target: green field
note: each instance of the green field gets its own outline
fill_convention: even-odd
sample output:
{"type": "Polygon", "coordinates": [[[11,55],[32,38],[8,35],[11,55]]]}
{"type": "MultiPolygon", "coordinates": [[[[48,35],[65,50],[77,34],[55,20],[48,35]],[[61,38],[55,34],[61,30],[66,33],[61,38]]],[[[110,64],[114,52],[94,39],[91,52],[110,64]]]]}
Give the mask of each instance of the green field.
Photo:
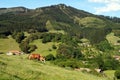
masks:
{"type": "Polygon", "coordinates": [[[113,79],[114,78],[114,74],[115,70],[107,70],[103,72],[109,77],[107,78],[113,79]]]}
{"type": "Polygon", "coordinates": [[[49,62],[43,63],[33,60],[28,60],[27,57],[29,55],[25,54],[20,56],[16,55],[10,56],[4,54],[0,54],[0,80],[111,80],[105,77],[100,77],[86,73],[83,73],[79,71],[70,70],[55,66],[56,65],[49,64],[49,62]]]}
{"type": "Polygon", "coordinates": [[[35,40],[30,44],[34,44],[38,47],[37,48],[33,53],[39,53],[45,56],[49,54],[51,54],[55,55],[56,54],[56,50],[54,49],[52,49],[52,45],[54,45],[58,46],[60,44],[55,42],[50,42],[43,44],[41,40],[42,39],[37,39],[39,40],[35,40]]]}
{"type": "MultiPolygon", "coordinates": [[[[9,56],[4,54],[0,54],[0,80],[112,80],[114,75],[114,71],[105,71],[105,75],[106,73],[107,77],[99,77],[91,74],[85,73],[82,72],[69,69],[62,68],[49,63],[50,62],[46,62],[45,64],[35,60],[28,60],[28,55],[26,54],[20,56],[16,55],[9,56]]],[[[56,54],[56,50],[51,48],[53,44],[57,46],[59,45],[59,43],[51,42],[50,42],[43,44],[41,40],[42,39],[37,39],[39,40],[35,40],[31,43],[29,44],[36,44],[37,48],[33,53],[39,53],[45,56],[49,54],[56,54]]],[[[14,39],[11,38],[11,36],[9,36],[8,39],[0,39],[0,52],[4,52],[5,53],[10,50],[20,50],[18,46],[19,46],[14,39]]],[[[113,36],[111,33],[110,35],[113,36]]],[[[110,38],[109,36],[107,37],[110,38]]]]}
{"type": "Polygon", "coordinates": [[[9,37],[6,39],[0,39],[0,52],[8,52],[10,50],[20,50],[19,45],[11,36],[7,36],[9,37]]]}
{"type": "Polygon", "coordinates": [[[107,35],[106,38],[109,42],[110,43],[113,45],[115,45],[116,44],[119,39],[120,41],[120,38],[116,36],[114,36],[114,33],[111,33],[107,35]]]}

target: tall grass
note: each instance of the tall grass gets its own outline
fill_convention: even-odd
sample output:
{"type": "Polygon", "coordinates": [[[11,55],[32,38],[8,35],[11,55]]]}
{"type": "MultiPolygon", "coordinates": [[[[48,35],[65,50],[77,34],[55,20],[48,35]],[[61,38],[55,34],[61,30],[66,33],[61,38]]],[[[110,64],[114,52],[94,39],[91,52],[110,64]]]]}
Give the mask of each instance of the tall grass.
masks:
{"type": "Polygon", "coordinates": [[[8,52],[10,50],[20,50],[19,45],[10,35],[7,39],[0,39],[0,52],[8,52]]]}
{"type": "Polygon", "coordinates": [[[27,57],[29,55],[23,55],[19,56],[15,55],[16,56],[12,55],[14,56],[8,56],[4,54],[1,54],[0,57],[0,80],[109,80],[108,78],[104,77],[100,77],[85,73],[83,73],[79,71],[69,70],[59,67],[58,67],[54,65],[50,65],[50,64],[46,62],[45,64],[40,62],[36,60],[28,60],[27,57]]]}
{"type": "Polygon", "coordinates": [[[120,38],[116,36],[114,36],[114,33],[111,33],[107,35],[106,38],[109,42],[110,43],[113,45],[117,43],[118,40],[120,40],[120,38]]]}
{"type": "Polygon", "coordinates": [[[103,72],[107,75],[105,76],[108,76],[108,78],[113,79],[114,77],[115,70],[107,70],[103,72]]]}
{"type": "Polygon", "coordinates": [[[38,47],[37,48],[33,53],[39,53],[45,56],[49,54],[51,54],[55,55],[56,54],[56,50],[54,49],[52,49],[52,45],[54,45],[58,46],[59,43],[54,42],[50,42],[46,43],[43,44],[41,39],[37,39],[39,40],[35,40],[30,44],[34,44],[38,47]]]}

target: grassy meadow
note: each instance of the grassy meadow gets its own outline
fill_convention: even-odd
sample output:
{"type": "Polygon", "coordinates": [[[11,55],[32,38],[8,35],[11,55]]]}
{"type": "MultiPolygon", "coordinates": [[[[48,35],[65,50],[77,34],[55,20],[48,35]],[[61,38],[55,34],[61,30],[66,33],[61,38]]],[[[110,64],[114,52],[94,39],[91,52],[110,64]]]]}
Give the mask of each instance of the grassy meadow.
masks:
{"type": "Polygon", "coordinates": [[[29,60],[27,59],[28,55],[27,54],[21,55],[20,56],[16,55],[9,56],[4,54],[0,54],[0,80],[111,80],[106,77],[100,77],[86,73],[85,73],[78,71],[66,69],[50,64],[48,63],[50,62],[42,63],[41,62],[34,60],[29,60]]]}
{"type": "Polygon", "coordinates": [[[120,40],[120,38],[116,36],[114,36],[114,33],[111,33],[107,35],[106,38],[109,42],[110,43],[113,45],[117,44],[117,41],[120,40]]]}
{"type": "MultiPolygon", "coordinates": [[[[34,60],[28,60],[28,54],[20,55],[13,55],[9,56],[5,54],[0,54],[0,80],[113,80],[114,72],[115,71],[105,71],[105,75],[106,73],[107,77],[101,77],[87,73],[82,72],[80,71],[76,71],[71,69],[67,69],[56,66],[52,64],[49,63],[51,62],[42,63],[38,61],[34,60]]],[[[51,42],[44,44],[42,43],[41,39],[37,39],[39,40],[35,40],[31,43],[29,44],[36,44],[37,48],[38,47],[33,53],[39,53],[45,56],[51,53],[55,55],[56,54],[56,50],[51,48],[53,44],[57,46],[59,45],[59,43],[55,43],[51,42]]],[[[11,38],[11,36],[9,36],[8,39],[0,39],[0,52],[4,52],[5,53],[10,50],[20,50],[18,46],[19,46],[14,39],[11,38]]]]}
{"type": "Polygon", "coordinates": [[[54,49],[52,49],[52,45],[54,45],[58,46],[60,44],[55,42],[53,43],[54,42],[50,42],[43,44],[41,40],[42,39],[37,39],[39,40],[35,40],[30,44],[34,44],[38,47],[37,48],[33,53],[39,53],[45,56],[49,54],[51,54],[55,55],[56,54],[56,50],[54,49]]]}
{"type": "Polygon", "coordinates": [[[109,77],[107,78],[113,79],[115,70],[107,70],[103,72],[109,77]]]}
{"type": "Polygon", "coordinates": [[[11,36],[7,36],[9,37],[5,39],[0,39],[0,52],[8,52],[10,50],[20,50],[19,45],[11,36]]]}
{"type": "Polygon", "coordinates": [[[114,51],[111,53],[114,54],[120,55],[119,52],[120,47],[120,43],[116,42],[119,40],[120,40],[120,38],[116,36],[114,36],[114,33],[111,33],[107,35],[106,38],[109,42],[114,48],[114,51]]]}

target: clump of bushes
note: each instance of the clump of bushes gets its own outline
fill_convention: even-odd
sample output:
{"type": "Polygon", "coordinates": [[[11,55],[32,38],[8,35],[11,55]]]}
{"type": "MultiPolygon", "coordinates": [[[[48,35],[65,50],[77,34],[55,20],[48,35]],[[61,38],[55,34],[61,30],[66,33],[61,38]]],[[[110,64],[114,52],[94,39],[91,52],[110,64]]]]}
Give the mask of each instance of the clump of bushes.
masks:
{"type": "Polygon", "coordinates": [[[99,50],[105,52],[105,51],[114,50],[114,49],[109,43],[106,39],[105,41],[102,41],[98,44],[96,46],[99,50]]]}
{"type": "Polygon", "coordinates": [[[51,61],[55,60],[55,58],[53,54],[50,54],[45,57],[47,61],[51,61]]]}
{"type": "Polygon", "coordinates": [[[116,70],[114,74],[115,78],[120,79],[120,70],[116,70]]]}
{"type": "Polygon", "coordinates": [[[54,61],[53,62],[53,63],[61,67],[70,67],[74,69],[75,68],[80,68],[82,66],[83,68],[83,63],[82,62],[75,59],[58,59],[54,61]]]}
{"type": "Polygon", "coordinates": [[[0,52],[0,54],[4,54],[4,52],[0,52]]]}
{"type": "Polygon", "coordinates": [[[14,32],[12,35],[12,37],[17,41],[15,42],[21,43],[24,38],[25,38],[25,34],[22,32],[14,32]]]}
{"type": "Polygon", "coordinates": [[[56,45],[52,45],[52,47],[53,49],[57,49],[56,45]]]}

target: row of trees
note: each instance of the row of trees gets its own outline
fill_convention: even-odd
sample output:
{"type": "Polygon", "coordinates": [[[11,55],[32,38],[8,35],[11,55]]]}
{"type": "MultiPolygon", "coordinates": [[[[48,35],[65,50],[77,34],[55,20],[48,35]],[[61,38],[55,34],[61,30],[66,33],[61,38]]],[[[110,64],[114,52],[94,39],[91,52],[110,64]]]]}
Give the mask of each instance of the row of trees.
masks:
{"type": "MultiPolygon", "coordinates": [[[[32,45],[28,44],[32,41],[29,41],[32,39],[28,38],[30,39],[26,38],[26,37],[24,33],[22,32],[14,32],[12,35],[12,36],[16,41],[17,42],[19,43],[19,46],[23,52],[28,53],[29,53],[35,50],[36,48],[37,50],[37,46],[36,45],[32,45]]],[[[31,38],[34,39],[36,38],[31,38]]]]}
{"type": "MultiPolygon", "coordinates": [[[[12,34],[12,36],[19,44],[20,42],[20,46],[21,50],[22,50],[27,53],[28,53],[35,50],[37,47],[34,45],[30,45],[30,43],[34,40],[38,39],[42,39],[43,44],[44,43],[53,41],[56,42],[60,42],[58,41],[63,42],[58,46],[57,50],[57,54],[56,57],[59,58],[64,59],[62,58],[69,59],[73,58],[76,59],[82,59],[83,55],[84,56],[81,52],[81,47],[77,44],[80,43],[81,43],[79,39],[78,38],[67,35],[64,35],[60,33],[34,33],[29,36],[26,38],[23,32],[14,32],[14,34],[12,34]]],[[[111,46],[106,39],[105,41],[101,41],[100,43],[96,45],[96,48],[100,50],[101,51],[105,52],[113,49],[113,47],[111,47],[111,46]]],[[[56,49],[56,47],[54,44],[53,48],[56,49]]]]}
{"type": "MultiPolygon", "coordinates": [[[[63,35],[60,33],[58,34],[57,33],[34,33],[29,36],[25,38],[25,36],[23,37],[23,35],[24,33],[21,32],[21,33],[17,33],[17,35],[16,34],[14,39],[20,44],[20,47],[23,52],[25,52],[25,53],[29,53],[35,50],[35,49],[37,49],[37,46],[36,45],[30,45],[31,42],[37,39],[42,39],[42,43],[47,43],[48,42],[54,41],[55,42],[55,41],[57,42],[61,40],[61,36],[63,35]],[[24,38],[25,38],[25,39],[24,38]],[[24,40],[23,40],[24,39],[24,40]]],[[[14,37],[14,34],[13,34],[13,37],[14,37]]],[[[56,46],[53,46],[55,48],[56,46]]]]}
{"type": "MultiPolygon", "coordinates": [[[[60,33],[32,33],[30,36],[26,37],[25,38],[25,34],[22,32],[14,32],[14,34],[12,34],[12,36],[20,45],[21,50],[27,53],[29,53],[33,51],[38,48],[34,45],[30,45],[30,43],[34,40],[38,39],[42,39],[43,44],[44,43],[51,42],[51,41],[58,42],[60,41],[61,43],[60,45],[56,47],[54,44],[52,47],[54,50],[55,48],[57,52],[56,56],[54,56],[51,54],[50,54],[46,56],[46,60],[51,61],[55,64],[62,67],[66,67],[77,68],[84,67],[93,68],[94,65],[94,68],[100,68],[102,71],[107,70],[112,70],[110,69],[114,70],[119,69],[120,64],[119,63],[119,62],[110,56],[109,53],[105,53],[115,48],[112,48],[110,44],[109,44],[107,40],[103,41],[102,41],[99,43],[95,45],[97,49],[98,49],[104,53],[98,55],[93,58],[87,60],[87,63],[83,63],[83,61],[86,61],[86,58],[84,58],[84,54],[82,54],[81,49],[81,47],[77,44],[80,43],[79,39],[76,37],[71,36],[67,35],[64,35],[60,33]]],[[[118,76],[118,73],[115,74],[118,76]]]]}
{"type": "Polygon", "coordinates": [[[113,30],[110,28],[83,28],[83,30],[81,30],[81,36],[82,36],[90,40],[91,43],[94,44],[101,42],[99,41],[104,41],[107,34],[111,32],[113,30]]]}
{"type": "Polygon", "coordinates": [[[106,40],[102,41],[100,43],[96,44],[96,48],[103,52],[108,52],[106,51],[114,50],[114,48],[109,44],[110,43],[106,40]]]}

